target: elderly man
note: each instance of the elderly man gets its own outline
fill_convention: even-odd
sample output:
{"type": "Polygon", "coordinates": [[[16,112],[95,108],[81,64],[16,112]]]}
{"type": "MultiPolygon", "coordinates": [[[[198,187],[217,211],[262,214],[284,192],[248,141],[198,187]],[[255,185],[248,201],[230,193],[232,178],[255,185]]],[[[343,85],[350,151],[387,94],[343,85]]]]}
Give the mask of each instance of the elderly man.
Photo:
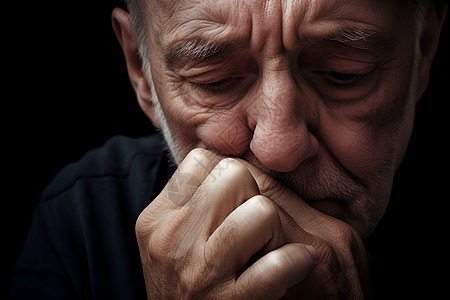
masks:
{"type": "Polygon", "coordinates": [[[113,11],[113,26],[124,53],[131,82],[142,110],[162,132],[173,164],[168,163],[159,135],[136,140],[117,138],[62,171],[47,189],[36,212],[28,241],[18,267],[11,295],[55,295],[59,297],[106,297],[133,298],[145,294],[149,298],[234,298],[277,299],[284,296],[305,299],[359,299],[373,297],[368,258],[363,241],[376,227],[387,207],[395,171],[404,156],[412,130],[415,107],[426,87],[446,10],[446,4],[430,1],[343,1],[217,0],[213,1],[127,0],[129,14],[119,8],[113,11]]]}

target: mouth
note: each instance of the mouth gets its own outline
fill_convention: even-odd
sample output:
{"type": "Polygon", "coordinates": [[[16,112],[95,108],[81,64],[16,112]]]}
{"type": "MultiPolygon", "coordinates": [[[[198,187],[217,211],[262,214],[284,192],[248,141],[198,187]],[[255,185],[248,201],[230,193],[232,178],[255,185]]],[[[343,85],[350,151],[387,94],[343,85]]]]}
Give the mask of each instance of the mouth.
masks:
{"type": "Polygon", "coordinates": [[[342,220],[345,218],[346,212],[346,204],[344,201],[332,198],[325,198],[327,199],[323,199],[311,201],[307,201],[308,204],[312,207],[327,215],[331,216],[338,219],[342,220]]]}

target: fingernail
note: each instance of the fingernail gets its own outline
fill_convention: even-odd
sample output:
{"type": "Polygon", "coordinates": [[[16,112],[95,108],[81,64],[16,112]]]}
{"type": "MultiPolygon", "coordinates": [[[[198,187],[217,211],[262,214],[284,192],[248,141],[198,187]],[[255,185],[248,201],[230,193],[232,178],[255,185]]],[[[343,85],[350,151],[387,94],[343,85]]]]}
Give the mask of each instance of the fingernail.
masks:
{"type": "Polygon", "coordinates": [[[319,263],[318,262],[318,255],[316,250],[313,246],[309,245],[305,245],[305,247],[311,255],[313,259],[315,264],[319,263]]]}

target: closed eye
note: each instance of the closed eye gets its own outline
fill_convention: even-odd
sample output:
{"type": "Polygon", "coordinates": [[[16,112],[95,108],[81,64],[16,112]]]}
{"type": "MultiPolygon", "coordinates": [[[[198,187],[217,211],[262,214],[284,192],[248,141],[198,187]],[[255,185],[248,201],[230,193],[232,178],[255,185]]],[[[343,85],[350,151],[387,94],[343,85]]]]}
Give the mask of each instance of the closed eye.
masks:
{"type": "Polygon", "coordinates": [[[202,83],[190,83],[197,89],[199,89],[206,92],[214,93],[222,92],[226,90],[239,80],[242,79],[239,77],[228,77],[217,81],[202,83]]]}
{"type": "Polygon", "coordinates": [[[345,73],[334,71],[329,72],[325,73],[325,77],[332,83],[336,85],[348,86],[356,83],[366,76],[366,74],[361,74],[345,73]]]}

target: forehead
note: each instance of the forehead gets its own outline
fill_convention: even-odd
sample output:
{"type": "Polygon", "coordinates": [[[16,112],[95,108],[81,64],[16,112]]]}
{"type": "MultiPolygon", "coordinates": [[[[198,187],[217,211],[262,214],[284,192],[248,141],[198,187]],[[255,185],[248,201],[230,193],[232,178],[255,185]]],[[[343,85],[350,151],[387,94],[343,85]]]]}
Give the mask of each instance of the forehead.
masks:
{"type": "Polygon", "coordinates": [[[278,13],[289,14],[294,11],[298,18],[318,18],[346,13],[352,14],[357,18],[361,9],[372,10],[375,12],[394,4],[406,3],[408,1],[392,0],[148,0],[149,12],[153,18],[159,18],[164,23],[168,21],[172,22],[181,21],[183,18],[196,17],[229,19],[237,15],[251,13],[255,15],[263,13],[268,17],[278,13]]]}
{"type": "Polygon", "coordinates": [[[317,33],[326,30],[332,30],[338,27],[349,27],[357,23],[356,29],[365,29],[369,32],[387,32],[395,30],[395,24],[399,15],[404,16],[405,12],[398,14],[404,1],[382,0],[263,0],[151,0],[152,5],[149,12],[152,16],[150,21],[156,29],[160,44],[165,48],[172,44],[192,36],[200,37],[205,40],[212,39],[229,39],[247,41],[251,40],[260,46],[267,42],[269,36],[277,36],[286,41],[290,39],[317,33]]]}

